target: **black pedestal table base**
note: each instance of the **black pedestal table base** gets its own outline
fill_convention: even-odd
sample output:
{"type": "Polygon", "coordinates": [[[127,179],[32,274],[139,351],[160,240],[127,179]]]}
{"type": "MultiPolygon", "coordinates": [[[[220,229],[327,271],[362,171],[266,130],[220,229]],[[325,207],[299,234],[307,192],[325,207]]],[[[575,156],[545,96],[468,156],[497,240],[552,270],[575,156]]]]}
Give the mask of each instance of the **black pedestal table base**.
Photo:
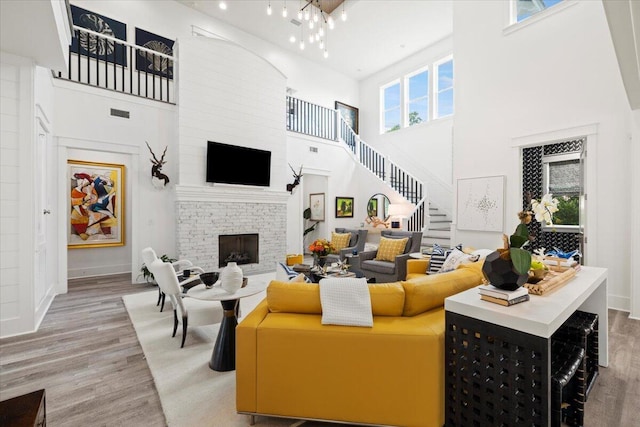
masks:
{"type": "Polygon", "coordinates": [[[235,355],[236,345],[235,340],[236,338],[235,329],[238,323],[236,310],[238,299],[226,300],[221,301],[224,312],[224,316],[218,333],[209,367],[216,371],[230,371],[235,370],[235,355]]]}

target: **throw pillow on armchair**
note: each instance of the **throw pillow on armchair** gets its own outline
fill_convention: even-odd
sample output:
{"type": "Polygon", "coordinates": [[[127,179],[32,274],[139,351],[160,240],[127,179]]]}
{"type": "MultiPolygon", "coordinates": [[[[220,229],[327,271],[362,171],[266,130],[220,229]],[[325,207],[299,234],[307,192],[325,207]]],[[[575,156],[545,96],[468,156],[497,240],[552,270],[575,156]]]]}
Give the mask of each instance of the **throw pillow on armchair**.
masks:
{"type": "Polygon", "coordinates": [[[376,256],[374,260],[385,261],[389,261],[394,262],[397,255],[403,254],[407,243],[408,242],[408,238],[397,239],[381,237],[380,242],[376,256]]]}
{"type": "Polygon", "coordinates": [[[349,246],[351,235],[351,233],[341,233],[331,232],[331,243],[334,248],[336,253],[339,253],[341,249],[349,246]]]}

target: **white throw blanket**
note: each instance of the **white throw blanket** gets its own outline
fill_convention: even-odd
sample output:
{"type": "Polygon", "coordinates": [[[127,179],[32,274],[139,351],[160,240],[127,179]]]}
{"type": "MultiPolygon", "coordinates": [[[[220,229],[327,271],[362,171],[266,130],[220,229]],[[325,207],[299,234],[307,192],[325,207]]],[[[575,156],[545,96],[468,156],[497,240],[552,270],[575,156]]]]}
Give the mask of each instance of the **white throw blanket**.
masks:
{"type": "Polygon", "coordinates": [[[368,285],[365,278],[324,278],[319,283],[320,294],[322,309],[322,324],[373,327],[373,319],[369,289],[368,285]]]}

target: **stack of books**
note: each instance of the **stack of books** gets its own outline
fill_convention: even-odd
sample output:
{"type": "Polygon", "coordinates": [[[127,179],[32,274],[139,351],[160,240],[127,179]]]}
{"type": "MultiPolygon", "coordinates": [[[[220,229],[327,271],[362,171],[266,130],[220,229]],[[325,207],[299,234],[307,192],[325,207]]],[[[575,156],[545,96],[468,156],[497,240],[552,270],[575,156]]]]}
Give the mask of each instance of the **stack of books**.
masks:
{"type": "Polygon", "coordinates": [[[491,285],[483,285],[478,287],[481,298],[483,300],[502,305],[509,306],[529,300],[528,288],[520,287],[512,291],[504,290],[491,285]]]}

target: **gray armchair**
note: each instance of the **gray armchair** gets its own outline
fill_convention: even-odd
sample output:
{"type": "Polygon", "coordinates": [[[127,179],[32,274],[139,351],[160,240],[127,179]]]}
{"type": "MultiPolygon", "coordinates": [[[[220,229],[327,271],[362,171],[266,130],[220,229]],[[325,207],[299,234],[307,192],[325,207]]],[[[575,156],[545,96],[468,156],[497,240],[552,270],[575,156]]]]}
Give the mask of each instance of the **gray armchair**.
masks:
{"type": "Polygon", "coordinates": [[[387,261],[375,260],[378,251],[367,251],[359,252],[359,257],[355,258],[356,264],[354,267],[362,272],[367,279],[375,279],[376,283],[391,282],[405,280],[407,269],[406,265],[410,253],[420,251],[422,236],[422,232],[413,232],[389,230],[383,230],[380,237],[402,239],[400,238],[409,237],[403,253],[397,256],[393,262],[387,261]]]}
{"type": "Polygon", "coordinates": [[[327,261],[331,262],[344,261],[346,254],[352,254],[354,250],[358,253],[364,251],[365,244],[367,238],[368,230],[364,229],[355,229],[339,228],[335,228],[335,233],[351,233],[350,241],[347,247],[343,248],[336,254],[331,254],[327,255],[327,261]]]}

